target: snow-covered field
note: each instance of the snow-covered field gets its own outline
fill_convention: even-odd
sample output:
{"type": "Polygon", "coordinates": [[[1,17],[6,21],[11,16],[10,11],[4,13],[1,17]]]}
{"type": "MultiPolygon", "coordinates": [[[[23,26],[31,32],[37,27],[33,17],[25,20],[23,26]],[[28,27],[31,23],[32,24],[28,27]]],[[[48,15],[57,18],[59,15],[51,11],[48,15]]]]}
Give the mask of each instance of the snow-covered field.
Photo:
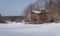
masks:
{"type": "Polygon", "coordinates": [[[7,24],[0,24],[0,36],[60,36],[60,23],[50,23],[44,24],[38,25],[40,24],[35,25],[31,24],[17,23],[11,23],[13,24],[9,23],[7,24]]]}

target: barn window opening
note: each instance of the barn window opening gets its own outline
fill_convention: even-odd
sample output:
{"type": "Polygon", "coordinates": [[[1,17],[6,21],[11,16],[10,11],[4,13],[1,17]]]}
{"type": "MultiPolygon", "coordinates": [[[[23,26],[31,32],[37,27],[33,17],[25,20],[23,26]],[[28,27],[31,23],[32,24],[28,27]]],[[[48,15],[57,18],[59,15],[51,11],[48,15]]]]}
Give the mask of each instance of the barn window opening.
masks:
{"type": "Polygon", "coordinates": [[[44,18],[41,18],[41,20],[44,20],[44,18]]]}
{"type": "Polygon", "coordinates": [[[37,19],[32,19],[35,21],[37,21],[37,19]]]}

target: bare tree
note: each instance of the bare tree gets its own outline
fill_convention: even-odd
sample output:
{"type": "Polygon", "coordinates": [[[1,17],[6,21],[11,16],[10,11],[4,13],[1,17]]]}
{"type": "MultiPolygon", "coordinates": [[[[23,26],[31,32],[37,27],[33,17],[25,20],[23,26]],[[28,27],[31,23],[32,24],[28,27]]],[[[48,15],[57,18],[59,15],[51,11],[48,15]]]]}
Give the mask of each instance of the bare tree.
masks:
{"type": "Polygon", "coordinates": [[[48,11],[49,9],[50,18],[54,18],[55,22],[56,21],[60,19],[60,0],[51,0],[47,3],[46,1],[46,7],[45,7],[48,11]]]}
{"type": "Polygon", "coordinates": [[[31,14],[32,10],[38,11],[36,10],[42,10],[43,9],[44,11],[45,7],[45,6],[43,5],[48,1],[42,0],[37,0],[37,1],[31,4],[30,4],[24,9],[25,15],[27,19],[26,20],[30,19],[31,14]],[[43,3],[44,3],[44,4],[43,4],[43,3]]]}

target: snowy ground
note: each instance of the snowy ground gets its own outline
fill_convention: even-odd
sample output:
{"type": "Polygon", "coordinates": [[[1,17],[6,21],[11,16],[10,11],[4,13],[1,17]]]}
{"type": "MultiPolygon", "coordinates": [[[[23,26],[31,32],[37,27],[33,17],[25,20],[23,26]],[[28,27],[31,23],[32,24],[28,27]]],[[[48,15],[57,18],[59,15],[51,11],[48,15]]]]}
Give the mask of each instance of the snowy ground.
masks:
{"type": "Polygon", "coordinates": [[[30,24],[18,23],[11,23],[13,24],[10,23],[8,24],[0,24],[0,36],[60,36],[60,23],[52,23],[44,24],[38,25],[40,24],[36,25],[31,24],[29,25],[30,24]]]}

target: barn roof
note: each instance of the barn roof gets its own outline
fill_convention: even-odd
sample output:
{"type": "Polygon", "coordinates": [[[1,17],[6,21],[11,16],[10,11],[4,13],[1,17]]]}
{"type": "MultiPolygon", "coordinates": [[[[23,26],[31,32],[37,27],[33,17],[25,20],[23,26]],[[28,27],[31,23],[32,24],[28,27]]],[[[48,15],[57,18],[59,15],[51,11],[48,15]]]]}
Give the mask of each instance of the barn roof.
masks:
{"type": "Polygon", "coordinates": [[[41,11],[32,11],[35,13],[41,13],[41,11]]]}
{"type": "Polygon", "coordinates": [[[36,13],[47,12],[49,11],[47,10],[41,10],[37,11],[33,10],[32,12],[36,13]]]}

